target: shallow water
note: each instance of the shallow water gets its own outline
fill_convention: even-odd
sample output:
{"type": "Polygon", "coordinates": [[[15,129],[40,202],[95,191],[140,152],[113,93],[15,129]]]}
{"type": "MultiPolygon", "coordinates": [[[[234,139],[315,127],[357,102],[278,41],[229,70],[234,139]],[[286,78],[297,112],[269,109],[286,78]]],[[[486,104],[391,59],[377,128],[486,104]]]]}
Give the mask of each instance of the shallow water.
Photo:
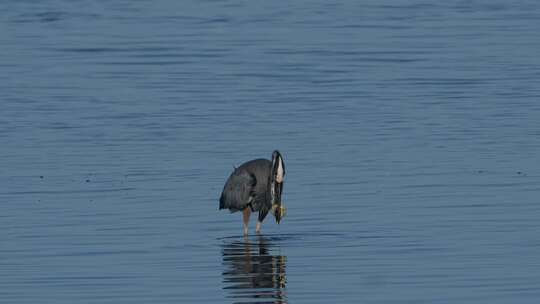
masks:
{"type": "Polygon", "coordinates": [[[0,303],[354,303],[536,303],[540,297],[540,204],[540,102],[540,5],[535,1],[452,1],[438,4],[415,1],[304,1],[289,3],[254,1],[113,1],[0,1],[0,137],[3,143],[0,152],[0,303]],[[283,199],[289,213],[279,226],[268,216],[261,236],[241,237],[241,215],[217,211],[219,194],[232,168],[252,158],[269,157],[276,147],[284,154],[287,170],[283,199]]]}

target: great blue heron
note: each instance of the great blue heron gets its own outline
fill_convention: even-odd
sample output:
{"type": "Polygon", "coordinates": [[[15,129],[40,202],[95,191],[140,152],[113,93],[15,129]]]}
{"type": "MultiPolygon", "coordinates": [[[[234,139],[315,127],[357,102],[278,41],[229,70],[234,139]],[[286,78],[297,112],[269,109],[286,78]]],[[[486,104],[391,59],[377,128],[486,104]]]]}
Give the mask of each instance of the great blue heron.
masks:
{"type": "Polygon", "coordinates": [[[261,226],[262,222],[271,209],[278,224],[285,215],[285,209],[281,203],[281,197],[285,173],[285,168],[282,156],[279,151],[275,150],[272,154],[272,160],[262,159],[257,159],[246,162],[239,167],[235,169],[226,182],[220,198],[220,202],[219,209],[228,209],[232,212],[243,211],[244,236],[248,234],[248,225],[251,212],[259,211],[258,220],[256,227],[256,232],[260,233],[261,226]]]}

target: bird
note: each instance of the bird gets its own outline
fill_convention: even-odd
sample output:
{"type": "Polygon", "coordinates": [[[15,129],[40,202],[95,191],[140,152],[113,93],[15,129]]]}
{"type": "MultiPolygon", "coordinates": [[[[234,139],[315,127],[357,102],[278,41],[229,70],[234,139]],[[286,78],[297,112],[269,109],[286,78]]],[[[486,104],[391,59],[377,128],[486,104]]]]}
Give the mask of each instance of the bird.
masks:
{"type": "Polygon", "coordinates": [[[243,232],[244,236],[248,236],[248,225],[251,212],[258,212],[258,219],[256,227],[256,233],[260,234],[262,222],[271,210],[278,225],[285,215],[286,210],[282,203],[281,199],[285,174],[285,167],[282,155],[278,150],[274,150],[272,154],[272,159],[255,159],[244,163],[234,170],[228,178],[225,184],[219,200],[219,209],[228,209],[231,213],[242,211],[243,215],[243,232]]]}

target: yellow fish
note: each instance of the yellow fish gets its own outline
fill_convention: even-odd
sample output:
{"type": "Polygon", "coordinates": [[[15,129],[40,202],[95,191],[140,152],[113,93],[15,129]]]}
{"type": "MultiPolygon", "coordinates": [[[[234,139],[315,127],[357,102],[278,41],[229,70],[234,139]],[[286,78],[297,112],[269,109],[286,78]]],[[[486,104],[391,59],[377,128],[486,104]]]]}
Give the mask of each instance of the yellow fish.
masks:
{"type": "Polygon", "coordinates": [[[272,207],[272,212],[274,215],[276,219],[276,222],[279,224],[282,218],[284,218],[286,214],[286,209],[282,203],[280,204],[273,204],[272,207]]]}

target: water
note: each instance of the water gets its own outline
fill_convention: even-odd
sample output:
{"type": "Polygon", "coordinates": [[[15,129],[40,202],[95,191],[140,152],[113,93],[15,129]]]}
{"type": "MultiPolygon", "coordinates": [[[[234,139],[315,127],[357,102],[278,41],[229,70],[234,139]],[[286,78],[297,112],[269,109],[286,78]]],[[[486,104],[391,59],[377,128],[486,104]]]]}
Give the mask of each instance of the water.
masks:
{"type": "Polygon", "coordinates": [[[0,203],[0,303],[425,303],[536,303],[540,297],[540,204],[540,84],[540,5],[535,1],[455,1],[436,3],[416,1],[294,1],[223,1],[4,1],[0,2],[0,203]],[[287,174],[283,198],[289,213],[279,226],[268,216],[261,236],[241,237],[241,215],[217,211],[219,194],[233,167],[253,158],[268,157],[276,147],[284,154],[287,174]]]}

